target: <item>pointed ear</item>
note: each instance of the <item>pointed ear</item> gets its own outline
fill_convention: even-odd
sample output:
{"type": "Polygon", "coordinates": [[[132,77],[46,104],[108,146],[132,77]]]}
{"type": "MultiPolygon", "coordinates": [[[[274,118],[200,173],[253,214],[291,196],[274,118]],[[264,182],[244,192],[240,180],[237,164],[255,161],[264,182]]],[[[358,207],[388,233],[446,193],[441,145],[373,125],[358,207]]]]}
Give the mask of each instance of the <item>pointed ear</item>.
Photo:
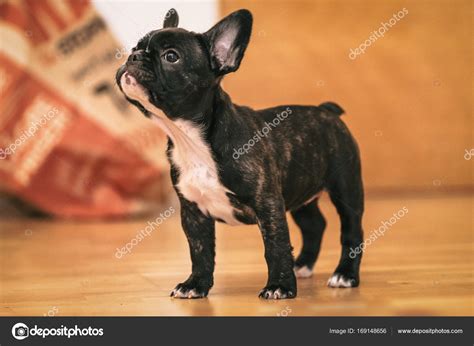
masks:
{"type": "Polygon", "coordinates": [[[178,26],[179,21],[179,17],[177,11],[173,8],[166,13],[163,24],[163,28],[176,27],[178,26]]]}
{"type": "Polygon", "coordinates": [[[211,58],[211,66],[214,71],[221,75],[236,71],[239,67],[250,38],[252,26],[252,14],[247,10],[243,9],[232,13],[223,19],[203,35],[207,41],[211,58]]]}

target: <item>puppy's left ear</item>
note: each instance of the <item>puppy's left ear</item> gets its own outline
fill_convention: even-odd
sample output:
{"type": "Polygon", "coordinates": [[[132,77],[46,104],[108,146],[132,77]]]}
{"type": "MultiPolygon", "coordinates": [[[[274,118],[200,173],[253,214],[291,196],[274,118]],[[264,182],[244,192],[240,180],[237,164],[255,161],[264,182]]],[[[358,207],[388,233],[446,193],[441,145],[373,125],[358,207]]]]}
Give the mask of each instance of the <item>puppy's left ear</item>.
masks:
{"type": "Polygon", "coordinates": [[[211,59],[211,67],[220,75],[236,71],[238,69],[249,41],[253,22],[251,13],[246,8],[232,13],[223,19],[203,35],[207,41],[209,47],[211,59]]]}
{"type": "Polygon", "coordinates": [[[163,27],[164,28],[177,27],[179,22],[179,17],[177,11],[173,8],[166,13],[164,20],[163,27]]]}

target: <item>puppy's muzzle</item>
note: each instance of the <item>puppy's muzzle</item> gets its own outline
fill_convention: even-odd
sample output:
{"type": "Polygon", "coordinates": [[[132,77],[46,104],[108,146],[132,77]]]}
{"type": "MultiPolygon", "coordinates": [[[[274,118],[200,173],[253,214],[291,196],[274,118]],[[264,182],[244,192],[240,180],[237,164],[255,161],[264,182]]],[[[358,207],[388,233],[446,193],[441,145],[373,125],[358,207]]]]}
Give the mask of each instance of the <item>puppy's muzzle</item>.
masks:
{"type": "Polygon", "coordinates": [[[136,80],[136,78],[127,71],[122,74],[120,78],[120,85],[124,93],[131,99],[139,102],[143,105],[146,104],[149,97],[148,91],[136,80]]]}
{"type": "Polygon", "coordinates": [[[150,57],[142,50],[138,50],[130,54],[125,65],[126,71],[135,77],[140,83],[144,83],[153,81],[156,79],[152,62],[150,57]]]}
{"type": "Polygon", "coordinates": [[[138,50],[134,52],[128,57],[128,59],[127,63],[135,63],[141,61],[142,61],[145,59],[144,54],[142,50],[138,50]]]}

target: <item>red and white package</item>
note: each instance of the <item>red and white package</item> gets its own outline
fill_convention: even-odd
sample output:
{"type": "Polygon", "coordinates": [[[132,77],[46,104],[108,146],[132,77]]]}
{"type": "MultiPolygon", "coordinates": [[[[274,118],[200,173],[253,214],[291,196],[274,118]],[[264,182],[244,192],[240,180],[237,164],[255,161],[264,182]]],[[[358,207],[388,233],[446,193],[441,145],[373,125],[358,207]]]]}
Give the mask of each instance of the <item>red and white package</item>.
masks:
{"type": "Polygon", "coordinates": [[[37,0],[9,0],[0,3],[0,189],[16,196],[53,215],[64,217],[101,217],[120,216],[147,212],[163,203],[171,190],[166,159],[164,154],[166,139],[163,133],[126,102],[115,83],[115,72],[125,58],[122,48],[110,32],[106,24],[88,1],[72,0],[57,1],[37,0]]]}

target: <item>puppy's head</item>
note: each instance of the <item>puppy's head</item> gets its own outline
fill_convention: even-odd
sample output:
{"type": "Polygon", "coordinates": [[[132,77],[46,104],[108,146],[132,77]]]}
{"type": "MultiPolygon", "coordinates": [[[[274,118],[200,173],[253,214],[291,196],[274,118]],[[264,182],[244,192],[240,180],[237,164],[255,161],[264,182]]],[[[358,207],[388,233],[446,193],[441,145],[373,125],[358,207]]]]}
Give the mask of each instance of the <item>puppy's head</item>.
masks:
{"type": "Polygon", "coordinates": [[[188,31],[177,27],[179,21],[177,11],[172,9],[166,14],[162,29],[152,31],[139,40],[128,58],[127,62],[118,69],[116,76],[117,83],[127,99],[141,109],[145,115],[149,114],[140,102],[139,94],[145,95],[152,104],[159,108],[171,119],[192,117],[200,112],[204,102],[210,99],[221,79],[225,74],[236,71],[239,66],[250,38],[252,23],[251,13],[247,10],[239,10],[226,17],[205,33],[201,34],[188,31]]]}

